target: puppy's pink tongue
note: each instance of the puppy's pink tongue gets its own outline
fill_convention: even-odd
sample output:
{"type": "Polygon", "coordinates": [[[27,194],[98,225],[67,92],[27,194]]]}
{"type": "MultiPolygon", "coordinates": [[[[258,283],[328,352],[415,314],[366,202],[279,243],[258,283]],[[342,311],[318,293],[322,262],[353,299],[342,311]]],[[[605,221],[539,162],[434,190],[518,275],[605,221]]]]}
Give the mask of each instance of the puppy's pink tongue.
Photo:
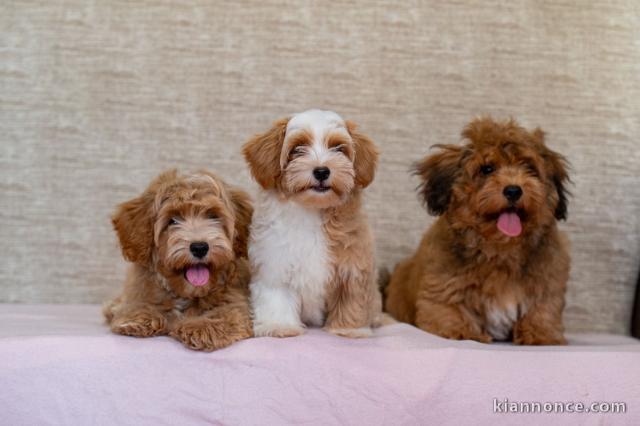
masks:
{"type": "Polygon", "coordinates": [[[189,283],[195,286],[202,286],[208,283],[209,279],[209,271],[207,267],[203,265],[197,265],[193,266],[190,266],[187,270],[185,275],[189,283]]]}
{"type": "Polygon", "coordinates": [[[506,235],[510,237],[515,237],[519,236],[522,231],[522,226],[521,221],[518,215],[514,212],[504,212],[500,214],[498,219],[497,226],[500,231],[506,235]]]}

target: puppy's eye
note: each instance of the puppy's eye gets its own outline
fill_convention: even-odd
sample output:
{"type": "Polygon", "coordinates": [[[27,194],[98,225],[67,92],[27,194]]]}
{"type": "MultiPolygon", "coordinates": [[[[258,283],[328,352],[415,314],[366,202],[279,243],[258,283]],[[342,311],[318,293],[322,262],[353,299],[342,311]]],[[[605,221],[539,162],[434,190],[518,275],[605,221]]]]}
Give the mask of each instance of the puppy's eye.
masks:
{"type": "Polygon", "coordinates": [[[482,165],[480,168],[480,173],[485,176],[489,175],[494,172],[495,168],[491,165],[487,164],[488,165],[482,165]]]}
{"type": "Polygon", "coordinates": [[[215,213],[211,212],[209,214],[208,212],[207,218],[213,220],[217,220],[218,218],[218,217],[215,213]]]}
{"type": "Polygon", "coordinates": [[[295,158],[300,156],[304,154],[305,152],[305,147],[302,145],[298,145],[291,150],[289,155],[291,158],[295,158]]]}
{"type": "Polygon", "coordinates": [[[538,171],[536,167],[532,164],[526,164],[525,166],[528,172],[533,176],[538,176],[538,171]]]}
{"type": "Polygon", "coordinates": [[[345,153],[346,149],[346,146],[344,145],[338,145],[330,149],[332,150],[332,151],[341,153],[345,153]]]}
{"type": "Polygon", "coordinates": [[[170,219],[168,224],[169,226],[173,225],[177,225],[178,224],[180,219],[178,217],[174,217],[170,219]]]}

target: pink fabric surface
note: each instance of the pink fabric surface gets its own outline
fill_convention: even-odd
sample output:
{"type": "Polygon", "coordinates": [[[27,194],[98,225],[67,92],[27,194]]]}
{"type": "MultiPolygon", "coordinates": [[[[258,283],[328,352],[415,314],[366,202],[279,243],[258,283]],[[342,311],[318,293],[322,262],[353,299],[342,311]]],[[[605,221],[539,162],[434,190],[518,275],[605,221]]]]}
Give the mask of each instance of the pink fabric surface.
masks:
{"type": "Polygon", "coordinates": [[[568,348],[525,348],[502,344],[446,341],[404,324],[382,327],[371,339],[353,340],[338,338],[318,330],[309,330],[304,336],[286,339],[259,338],[247,340],[215,353],[195,353],[166,337],[139,339],[112,335],[102,323],[98,306],[0,305],[0,423],[14,425],[54,424],[59,425],[129,425],[160,424],[183,425],[216,423],[238,425],[316,424],[320,425],[507,424],[640,424],[640,345],[636,339],[621,336],[593,335],[571,336],[568,348]],[[626,414],[532,414],[494,413],[494,398],[516,401],[563,402],[621,401],[627,404],[626,414]]]}

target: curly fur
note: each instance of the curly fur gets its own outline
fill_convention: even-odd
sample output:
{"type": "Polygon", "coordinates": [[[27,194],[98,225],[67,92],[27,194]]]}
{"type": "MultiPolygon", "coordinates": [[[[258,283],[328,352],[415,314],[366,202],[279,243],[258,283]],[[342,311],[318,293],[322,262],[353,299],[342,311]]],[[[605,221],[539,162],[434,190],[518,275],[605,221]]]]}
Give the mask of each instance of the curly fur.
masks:
{"type": "Polygon", "coordinates": [[[106,304],[103,311],[112,331],[119,334],[141,337],[170,335],[191,349],[209,351],[227,346],[236,341],[252,336],[248,299],[249,268],[246,258],[250,224],[253,210],[247,194],[228,185],[211,173],[204,171],[189,175],[180,175],[175,169],[159,175],[141,195],[119,206],[112,219],[125,258],[133,263],[129,270],[121,294],[114,300],[106,304]],[[201,286],[191,285],[185,277],[185,269],[196,264],[206,266],[210,273],[208,282],[201,286]],[[207,242],[209,249],[205,257],[196,259],[189,250],[190,244],[196,242],[207,242]]]}
{"type": "Polygon", "coordinates": [[[440,217],[424,236],[416,253],[396,266],[386,290],[385,309],[397,319],[414,324],[426,331],[448,338],[469,339],[485,342],[510,339],[519,344],[564,344],[562,314],[570,264],[568,240],[557,228],[557,220],[565,219],[567,212],[567,164],[565,158],[545,146],[543,132],[539,129],[529,132],[512,120],[497,122],[488,117],[473,120],[463,131],[465,145],[437,145],[439,152],[426,157],[414,167],[422,182],[418,190],[429,212],[440,217]],[[499,215],[507,209],[513,209],[522,221],[522,234],[512,238],[499,231],[496,225],[499,215]],[[522,190],[522,196],[515,202],[508,201],[502,191],[508,185],[518,185],[522,190]]]}
{"type": "Polygon", "coordinates": [[[381,315],[381,297],[376,285],[373,238],[361,204],[362,192],[374,179],[378,153],[373,141],[357,130],[355,125],[330,111],[311,110],[275,122],[272,128],[248,141],[243,152],[252,174],[263,190],[257,200],[249,252],[252,269],[251,297],[253,310],[255,335],[284,337],[302,334],[306,325],[321,326],[336,334],[351,337],[368,336],[381,315]],[[330,173],[328,179],[320,181],[314,176],[314,169],[324,166],[330,173]]]}

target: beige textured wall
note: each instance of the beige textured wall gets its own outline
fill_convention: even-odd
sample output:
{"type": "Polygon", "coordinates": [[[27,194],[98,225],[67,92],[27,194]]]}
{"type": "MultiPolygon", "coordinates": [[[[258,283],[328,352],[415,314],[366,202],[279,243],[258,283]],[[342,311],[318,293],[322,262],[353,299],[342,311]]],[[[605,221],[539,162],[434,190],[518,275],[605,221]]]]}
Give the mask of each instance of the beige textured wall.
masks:
{"type": "Polygon", "coordinates": [[[407,172],[411,162],[423,156],[431,144],[458,141],[461,127],[476,114],[512,115],[528,126],[540,125],[548,131],[550,146],[568,155],[573,164],[574,194],[565,228],[572,238],[574,264],[565,318],[570,330],[627,332],[635,277],[640,259],[640,3],[636,1],[393,1],[389,0],[317,2],[251,0],[202,2],[68,0],[64,1],[4,0],[0,4],[0,300],[15,302],[99,302],[116,291],[125,271],[108,218],[115,204],[137,194],[152,177],[167,167],[210,167],[234,183],[253,188],[239,152],[242,142],[278,117],[310,107],[330,108],[357,122],[382,148],[378,178],[368,193],[368,209],[375,228],[380,263],[390,266],[414,249],[431,218],[421,208],[413,191],[417,183],[407,172]]]}

